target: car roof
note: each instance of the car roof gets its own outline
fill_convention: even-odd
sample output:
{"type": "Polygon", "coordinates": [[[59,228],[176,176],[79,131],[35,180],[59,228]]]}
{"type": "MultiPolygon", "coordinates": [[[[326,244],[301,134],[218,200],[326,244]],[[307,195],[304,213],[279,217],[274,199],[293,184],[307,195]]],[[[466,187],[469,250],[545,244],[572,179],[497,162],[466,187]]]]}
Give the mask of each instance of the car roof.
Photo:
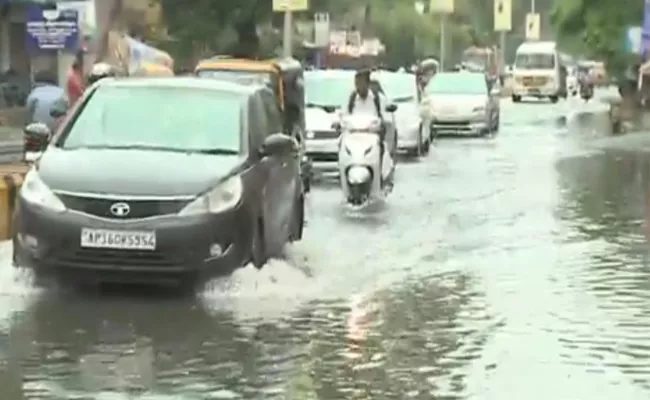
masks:
{"type": "Polygon", "coordinates": [[[102,80],[101,86],[118,87],[145,87],[168,88],[181,88],[210,90],[245,95],[249,95],[267,87],[262,85],[250,84],[244,84],[236,82],[216,79],[209,79],[189,76],[187,77],[132,77],[120,79],[102,80]]]}
{"type": "Polygon", "coordinates": [[[439,78],[463,76],[470,77],[480,77],[481,79],[485,79],[485,73],[483,72],[465,71],[459,71],[455,72],[441,72],[433,76],[435,77],[432,78],[439,78]]]}
{"type": "Polygon", "coordinates": [[[326,70],[309,70],[304,72],[304,75],[307,79],[309,77],[326,78],[334,78],[349,77],[353,77],[355,73],[355,70],[332,69],[328,69],[326,70]]]}
{"type": "Polygon", "coordinates": [[[518,53],[520,52],[524,53],[533,52],[552,52],[556,51],[556,42],[550,41],[541,41],[539,42],[533,41],[529,42],[525,42],[521,44],[518,48],[516,52],[518,53]]]}

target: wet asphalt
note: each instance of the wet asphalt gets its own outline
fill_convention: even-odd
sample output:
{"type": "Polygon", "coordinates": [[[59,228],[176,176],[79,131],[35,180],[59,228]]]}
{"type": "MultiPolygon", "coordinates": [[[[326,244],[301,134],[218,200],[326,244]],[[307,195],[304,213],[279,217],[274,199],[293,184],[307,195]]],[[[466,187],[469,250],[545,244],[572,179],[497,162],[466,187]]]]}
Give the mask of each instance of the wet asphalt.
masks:
{"type": "Polygon", "coordinates": [[[274,260],[260,272],[248,267],[213,283],[195,298],[173,298],[142,294],[78,294],[33,289],[28,275],[9,266],[10,244],[1,247],[0,304],[0,386],[3,399],[423,399],[576,400],[647,399],[650,395],[650,250],[646,218],[650,217],[650,133],[639,132],[613,138],[607,134],[604,104],[569,101],[556,104],[516,104],[503,100],[501,132],[494,138],[441,139],[427,158],[399,164],[395,190],[383,206],[367,211],[352,211],[343,206],[337,186],[324,184],[314,189],[309,202],[309,223],[304,241],[287,249],[286,261],[274,260]]]}

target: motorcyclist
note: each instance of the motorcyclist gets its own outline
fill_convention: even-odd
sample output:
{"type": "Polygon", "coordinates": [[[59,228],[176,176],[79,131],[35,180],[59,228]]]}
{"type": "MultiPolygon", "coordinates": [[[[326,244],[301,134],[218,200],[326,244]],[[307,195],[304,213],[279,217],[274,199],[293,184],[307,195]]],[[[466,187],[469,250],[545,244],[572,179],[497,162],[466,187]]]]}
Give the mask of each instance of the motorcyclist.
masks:
{"type": "Polygon", "coordinates": [[[355,88],[349,98],[348,103],[344,108],[348,115],[359,114],[374,114],[379,118],[380,122],[379,136],[380,138],[380,168],[381,168],[385,150],[385,141],[386,127],[384,121],[382,109],[384,110],[386,102],[385,97],[377,86],[372,84],[370,69],[361,69],[355,73],[355,88]]]}

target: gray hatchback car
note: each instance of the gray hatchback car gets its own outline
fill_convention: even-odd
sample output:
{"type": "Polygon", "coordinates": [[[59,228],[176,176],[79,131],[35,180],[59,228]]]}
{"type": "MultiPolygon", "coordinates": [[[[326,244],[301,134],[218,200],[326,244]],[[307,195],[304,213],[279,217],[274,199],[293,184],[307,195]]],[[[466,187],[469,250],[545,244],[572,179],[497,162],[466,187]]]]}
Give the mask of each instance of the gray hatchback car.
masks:
{"type": "MultiPolygon", "coordinates": [[[[93,86],[69,113],[25,179],[17,197],[14,219],[14,260],[16,265],[33,269],[37,278],[63,278],[67,281],[121,282],[194,285],[214,276],[228,273],[250,262],[260,269],[270,256],[280,253],[286,241],[301,240],[304,221],[304,196],[300,176],[299,147],[294,139],[282,133],[282,123],[273,94],[268,88],[188,77],[184,78],[132,78],[120,80],[107,79],[93,86]]],[[[43,131],[43,126],[37,124],[26,127],[27,133],[43,131]]]]}

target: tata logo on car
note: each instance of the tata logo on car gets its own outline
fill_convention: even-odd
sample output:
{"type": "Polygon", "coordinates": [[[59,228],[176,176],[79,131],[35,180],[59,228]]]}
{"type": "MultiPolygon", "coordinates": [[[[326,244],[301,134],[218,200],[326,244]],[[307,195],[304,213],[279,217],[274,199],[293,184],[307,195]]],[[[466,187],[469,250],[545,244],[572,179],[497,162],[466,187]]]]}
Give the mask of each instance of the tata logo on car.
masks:
{"type": "Polygon", "coordinates": [[[117,217],[123,217],[127,216],[130,212],[130,207],[127,203],[119,202],[120,203],[115,203],[111,205],[110,210],[113,215],[117,217]]]}

